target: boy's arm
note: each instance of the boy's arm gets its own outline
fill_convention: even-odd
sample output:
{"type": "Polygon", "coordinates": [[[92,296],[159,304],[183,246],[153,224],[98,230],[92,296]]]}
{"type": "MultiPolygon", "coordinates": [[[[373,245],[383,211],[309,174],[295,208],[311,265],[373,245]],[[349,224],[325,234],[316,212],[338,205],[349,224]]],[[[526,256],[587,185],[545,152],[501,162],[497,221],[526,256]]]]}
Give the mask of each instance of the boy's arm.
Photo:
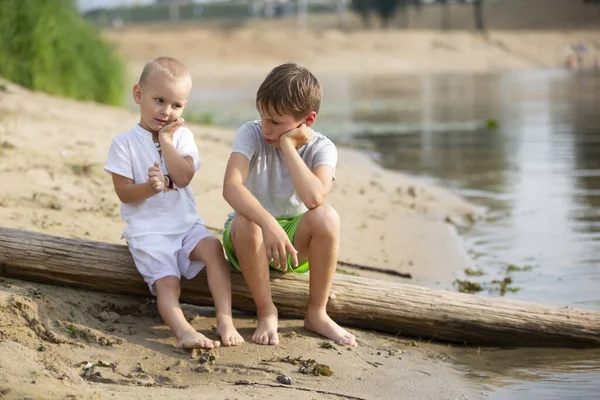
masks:
{"type": "Polygon", "coordinates": [[[299,197],[308,209],[312,209],[324,204],[333,183],[333,169],[326,165],[317,166],[312,172],[297,152],[294,140],[289,135],[282,135],[280,141],[280,148],[282,151],[292,179],[294,186],[299,197]]]}
{"type": "Polygon", "coordinates": [[[226,169],[223,187],[223,196],[233,209],[259,226],[262,230],[267,259],[272,260],[277,268],[282,267],[284,271],[287,270],[287,259],[286,252],[292,256],[292,261],[294,266],[298,266],[297,252],[290,241],[285,232],[274,217],[265,210],[256,198],[244,185],[249,169],[249,161],[247,157],[240,153],[233,152],[230,156],[226,169]]]}
{"type": "Polygon", "coordinates": [[[190,156],[182,156],[174,145],[173,142],[173,135],[176,130],[181,127],[184,121],[182,118],[178,118],[178,119],[169,124],[164,126],[159,132],[159,141],[162,153],[169,176],[172,178],[177,187],[183,188],[189,185],[195,173],[194,159],[190,156]]]}
{"type": "Polygon", "coordinates": [[[226,169],[223,186],[223,196],[233,209],[261,227],[266,225],[276,219],[267,212],[256,198],[244,185],[244,183],[248,175],[249,167],[249,160],[242,153],[231,153],[226,169]]]}

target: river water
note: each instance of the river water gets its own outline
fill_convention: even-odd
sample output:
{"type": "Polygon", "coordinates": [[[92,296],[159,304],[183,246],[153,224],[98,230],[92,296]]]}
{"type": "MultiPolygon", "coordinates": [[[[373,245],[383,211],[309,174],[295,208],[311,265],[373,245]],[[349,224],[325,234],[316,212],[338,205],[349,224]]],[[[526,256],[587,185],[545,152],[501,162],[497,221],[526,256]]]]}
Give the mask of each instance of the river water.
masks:
{"type": "MultiPolygon", "coordinates": [[[[400,171],[449,189],[483,208],[488,217],[461,231],[465,244],[482,275],[467,278],[482,285],[484,295],[600,310],[600,73],[547,70],[496,74],[347,77],[322,77],[325,99],[318,121],[318,128],[339,144],[356,147],[368,152],[382,167],[400,171]],[[502,281],[508,277],[512,280],[503,294],[491,281],[502,281]]],[[[600,392],[600,352],[595,350],[497,349],[453,350],[457,366],[486,397],[495,399],[566,398],[595,398],[600,392]]],[[[191,99],[190,107],[207,113],[205,117],[218,125],[236,128],[244,121],[255,118],[254,95],[261,78],[199,84],[191,99]]]]}

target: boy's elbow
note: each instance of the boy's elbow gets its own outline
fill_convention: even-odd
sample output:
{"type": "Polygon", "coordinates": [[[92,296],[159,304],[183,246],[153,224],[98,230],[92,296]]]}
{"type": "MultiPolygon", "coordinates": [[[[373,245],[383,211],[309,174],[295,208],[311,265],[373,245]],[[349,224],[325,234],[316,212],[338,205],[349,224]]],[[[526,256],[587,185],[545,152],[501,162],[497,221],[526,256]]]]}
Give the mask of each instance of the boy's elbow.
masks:
{"type": "Polygon", "coordinates": [[[225,201],[229,202],[229,199],[234,195],[236,183],[232,183],[224,182],[223,185],[223,190],[222,194],[225,201]]]}
{"type": "Polygon", "coordinates": [[[233,188],[233,184],[224,182],[226,183],[223,184],[222,194],[223,198],[227,201],[229,201],[229,196],[230,198],[233,188]]]}
{"type": "Polygon", "coordinates": [[[310,210],[318,207],[324,204],[327,197],[321,194],[315,194],[317,195],[312,196],[304,202],[305,206],[310,210]]]}

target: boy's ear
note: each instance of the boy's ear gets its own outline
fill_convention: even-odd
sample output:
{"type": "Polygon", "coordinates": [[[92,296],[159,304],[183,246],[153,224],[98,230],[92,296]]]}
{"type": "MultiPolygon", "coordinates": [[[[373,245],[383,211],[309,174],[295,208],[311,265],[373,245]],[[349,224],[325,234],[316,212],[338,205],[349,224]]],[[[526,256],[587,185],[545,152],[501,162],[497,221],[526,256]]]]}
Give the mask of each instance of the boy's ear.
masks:
{"type": "Polygon", "coordinates": [[[136,84],[133,88],[133,97],[136,104],[140,104],[142,99],[142,89],[140,85],[138,84],[136,84]]]}
{"type": "Polygon", "coordinates": [[[308,127],[312,126],[315,122],[317,117],[317,113],[313,111],[309,112],[305,119],[305,123],[308,127]]]}

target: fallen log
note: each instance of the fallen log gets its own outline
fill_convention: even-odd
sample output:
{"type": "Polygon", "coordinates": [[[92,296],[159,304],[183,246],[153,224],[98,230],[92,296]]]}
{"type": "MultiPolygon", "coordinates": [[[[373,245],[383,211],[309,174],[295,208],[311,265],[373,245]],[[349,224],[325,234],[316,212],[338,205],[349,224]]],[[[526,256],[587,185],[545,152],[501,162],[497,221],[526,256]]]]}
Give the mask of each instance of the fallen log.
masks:
{"type": "MultiPolygon", "coordinates": [[[[430,340],[443,341],[474,345],[545,346],[579,347],[600,345],[600,312],[491,298],[337,274],[334,280],[328,308],[329,315],[340,324],[430,340]]],[[[100,291],[148,297],[149,291],[137,271],[126,246],[92,241],[71,239],[38,233],[0,227],[0,276],[39,282],[66,285],[100,291]]],[[[281,316],[302,317],[308,298],[308,276],[302,276],[272,272],[273,298],[281,316]]],[[[182,302],[204,306],[213,306],[204,272],[196,278],[182,283],[182,302]]],[[[254,312],[255,306],[240,273],[232,273],[232,292],[234,309],[254,312]]]]}

